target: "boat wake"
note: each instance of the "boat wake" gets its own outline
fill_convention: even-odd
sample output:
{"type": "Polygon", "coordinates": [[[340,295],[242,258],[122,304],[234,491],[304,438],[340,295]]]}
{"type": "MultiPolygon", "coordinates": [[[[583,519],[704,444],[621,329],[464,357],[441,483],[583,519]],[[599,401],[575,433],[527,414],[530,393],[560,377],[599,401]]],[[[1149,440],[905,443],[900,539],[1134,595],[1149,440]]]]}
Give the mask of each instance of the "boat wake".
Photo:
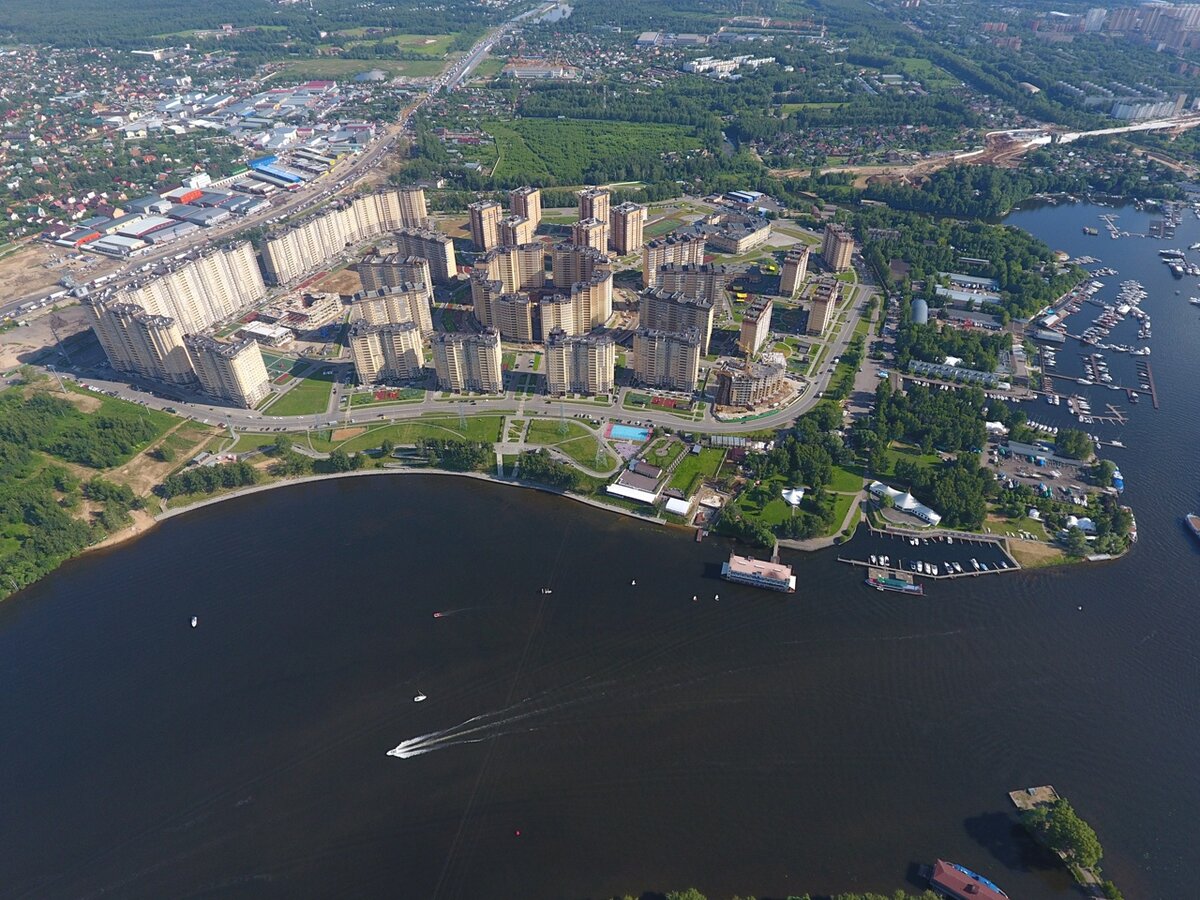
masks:
{"type": "Polygon", "coordinates": [[[470,718],[460,724],[405,740],[386,754],[403,760],[435,751],[466,744],[477,743],[508,734],[538,730],[537,727],[525,723],[581,701],[577,699],[564,701],[547,706],[535,706],[527,699],[504,709],[470,718]]]}

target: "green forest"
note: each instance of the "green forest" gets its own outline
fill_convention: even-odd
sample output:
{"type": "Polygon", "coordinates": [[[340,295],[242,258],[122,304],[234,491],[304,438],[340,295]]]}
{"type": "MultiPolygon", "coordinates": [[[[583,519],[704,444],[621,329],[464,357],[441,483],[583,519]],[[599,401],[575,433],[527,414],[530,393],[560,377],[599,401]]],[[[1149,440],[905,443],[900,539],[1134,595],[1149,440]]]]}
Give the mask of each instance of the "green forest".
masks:
{"type": "Polygon", "coordinates": [[[62,462],[99,470],[122,464],[162,435],[175,420],[165,414],[129,404],[106,400],[97,411],[85,415],[73,403],[42,390],[32,390],[27,397],[17,387],[0,394],[0,597],[28,585],[86,547],[129,522],[128,512],[138,504],[129,488],[94,477],[85,482],[62,462]],[[85,500],[93,505],[94,513],[83,518],[76,514],[85,500]]]}

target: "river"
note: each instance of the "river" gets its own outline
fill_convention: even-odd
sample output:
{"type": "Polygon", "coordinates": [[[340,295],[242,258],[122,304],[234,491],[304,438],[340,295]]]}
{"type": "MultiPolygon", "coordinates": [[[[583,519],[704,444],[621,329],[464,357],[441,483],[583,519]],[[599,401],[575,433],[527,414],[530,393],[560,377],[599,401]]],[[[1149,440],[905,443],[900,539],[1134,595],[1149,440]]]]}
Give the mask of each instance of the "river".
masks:
{"type": "MultiPolygon", "coordinates": [[[[832,551],[794,556],[800,589],[789,598],[718,581],[725,547],[531,491],[444,477],[350,479],[281,489],[214,505],[171,521],[132,544],[87,555],[0,606],[1,897],[376,896],[415,898],[591,898],[696,885],[712,897],[915,887],[914,867],[942,856],[986,873],[1019,900],[1077,897],[1066,875],[1017,829],[1006,791],[1052,782],[1096,828],[1107,851],[1103,867],[1131,899],[1189,897],[1200,831],[1198,595],[1200,552],[1178,520],[1198,503],[1196,353],[1200,317],[1154,251],[1200,241],[1200,222],[1188,214],[1174,242],[1082,236],[1101,209],[1063,205],[1019,212],[1008,219],[1074,254],[1089,253],[1122,270],[1107,288],[1134,276],[1149,287],[1154,373],[1163,408],[1133,407],[1116,450],[1142,539],[1120,562],[931,584],[924,599],[872,592],[832,551]]],[[[1121,227],[1144,232],[1145,215],[1126,208],[1121,227]]]]}

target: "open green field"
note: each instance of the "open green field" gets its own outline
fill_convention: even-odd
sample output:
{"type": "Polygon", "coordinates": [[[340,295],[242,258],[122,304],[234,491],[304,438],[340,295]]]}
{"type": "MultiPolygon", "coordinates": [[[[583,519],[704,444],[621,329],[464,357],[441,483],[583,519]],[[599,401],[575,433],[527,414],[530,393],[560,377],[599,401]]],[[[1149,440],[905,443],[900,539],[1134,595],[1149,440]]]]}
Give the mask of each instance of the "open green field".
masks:
{"type": "Polygon", "coordinates": [[[473,71],[473,77],[481,79],[489,79],[499,75],[507,61],[490,57],[483,60],[473,71]]]}
{"type": "Polygon", "coordinates": [[[642,458],[649,463],[664,469],[670,466],[687,448],[681,441],[669,436],[656,439],[642,454],[642,458]]]}
{"type": "Polygon", "coordinates": [[[784,117],[800,110],[815,109],[830,109],[839,107],[844,104],[836,102],[816,102],[794,103],[787,103],[781,104],[781,111],[784,117]]]}
{"type": "Polygon", "coordinates": [[[834,466],[832,470],[833,476],[830,484],[827,489],[836,492],[857,492],[863,488],[863,477],[860,472],[851,470],[840,466],[834,466]]]}
{"type": "Polygon", "coordinates": [[[430,77],[439,74],[446,64],[440,60],[349,59],[337,57],[322,57],[309,59],[289,59],[281,70],[286,77],[299,80],[312,79],[345,80],[377,68],[389,76],[430,77]]]}
{"type": "Polygon", "coordinates": [[[528,444],[551,446],[586,468],[596,470],[597,449],[603,449],[601,470],[606,470],[615,465],[616,460],[603,444],[598,435],[580,424],[569,420],[534,419],[530,423],[525,439],[528,444]]]}
{"type": "Polygon", "coordinates": [[[450,45],[458,35],[452,33],[435,35],[404,34],[394,35],[380,39],[378,43],[391,44],[403,50],[425,54],[439,56],[443,55],[449,51],[450,45]]]}
{"type": "Polygon", "coordinates": [[[781,477],[763,480],[760,484],[747,487],[734,502],[734,507],[748,519],[760,522],[768,527],[773,528],[792,516],[792,508],[782,498],[782,491],[789,486],[781,477]]]}
{"type": "Polygon", "coordinates": [[[895,463],[902,458],[923,468],[940,465],[941,458],[935,453],[923,454],[918,448],[894,442],[885,451],[888,472],[894,471],[895,463]]]}
{"type": "Polygon", "coordinates": [[[680,227],[684,224],[682,220],[670,217],[668,217],[649,224],[644,227],[643,232],[645,239],[657,238],[671,233],[680,227]]]}
{"type": "Polygon", "coordinates": [[[673,151],[681,152],[702,147],[701,142],[692,135],[692,129],[680,126],[599,120],[549,120],[528,118],[505,122],[490,119],[482,126],[496,138],[499,161],[493,177],[500,178],[520,176],[536,183],[578,184],[586,182],[586,173],[599,162],[639,156],[653,156],[656,160],[662,152],[673,151]]]}
{"type": "Polygon", "coordinates": [[[689,497],[697,490],[703,481],[714,477],[719,470],[726,451],[716,448],[704,448],[697,454],[688,453],[681,461],[673,473],[667,487],[679,490],[689,497]]]}
{"type": "Polygon", "coordinates": [[[827,498],[832,498],[833,506],[833,522],[823,536],[830,537],[837,534],[841,529],[846,516],[855,500],[854,495],[844,494],[827,494],[827,498]]]}
{"type": "Polygon", "coordinates": [[[286,393],[264,409],[270,416],[292,416],[324,413],[328,407],[333,384],[330,378],[317,376],[302,379],[286,393]]]}
{"type": "Polygon", "coordinates": [[[490,443],[499,441],[504,418],[498,415],[468,416],[461,420],[458,416],[433,413],[409,421],[372,427],[366,432],[337,444],[331,443],[329,430],[312,436],[311,443],[315,450],[326,452],[338,447],[347,452],[352,452],[377,448],[386,439],[398,445],[413,445],[421,439],[463,440],[490,443]]]}

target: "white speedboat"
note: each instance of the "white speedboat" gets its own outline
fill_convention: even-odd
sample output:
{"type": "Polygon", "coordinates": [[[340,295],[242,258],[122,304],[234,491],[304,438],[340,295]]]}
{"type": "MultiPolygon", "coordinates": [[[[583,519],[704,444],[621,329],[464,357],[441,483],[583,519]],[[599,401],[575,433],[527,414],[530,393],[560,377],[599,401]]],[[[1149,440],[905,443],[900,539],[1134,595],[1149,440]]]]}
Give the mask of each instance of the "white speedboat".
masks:
{"type": "Polygon", "coordinates": [[[194,616],[191,619],[191,627],[195,629],[198,625],[198,617],[194,616]]]}
{"type": "Polygon", "coordinates": [[[424,693],[419,692],[413,697],[413,701],[418,703],[424,701],[428,698],[424,693]]]}

